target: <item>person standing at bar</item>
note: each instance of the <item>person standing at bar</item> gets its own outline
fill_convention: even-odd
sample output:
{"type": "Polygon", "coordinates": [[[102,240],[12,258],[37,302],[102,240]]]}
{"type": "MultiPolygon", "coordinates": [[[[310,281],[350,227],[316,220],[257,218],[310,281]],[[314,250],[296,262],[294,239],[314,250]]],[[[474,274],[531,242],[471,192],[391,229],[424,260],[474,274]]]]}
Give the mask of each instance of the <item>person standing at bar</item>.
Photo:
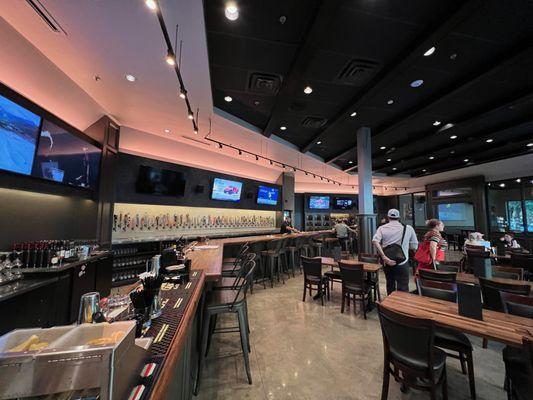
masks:
{"type": "Polygon", "coordinates": [[[409,267],[408,263],[409,257],[409,248],[415,250],[418,246],[418,241],[414,229],[409,225],[405,225],[400,222],[400,212],[396,209],[390,209],[387,214],[389,222],[381,226],[377,229],[372,241],[376,249],[381,256],[384,267],[384,272],[386,277],[387,295],[396,290],[407,292],[409,291],[409,267]],[[392,245],[400,245],[404,256],[404,261],[398,262],[386,256],[384,249],[392,245]]]}
{"type": "Polygon", "coordinates": [[[287,215],[282,223],[280,228],[280,232],[281,234],[294,233],[299,233],[299,231],[291,225],[291,218],[288,216],[287,215]]]}

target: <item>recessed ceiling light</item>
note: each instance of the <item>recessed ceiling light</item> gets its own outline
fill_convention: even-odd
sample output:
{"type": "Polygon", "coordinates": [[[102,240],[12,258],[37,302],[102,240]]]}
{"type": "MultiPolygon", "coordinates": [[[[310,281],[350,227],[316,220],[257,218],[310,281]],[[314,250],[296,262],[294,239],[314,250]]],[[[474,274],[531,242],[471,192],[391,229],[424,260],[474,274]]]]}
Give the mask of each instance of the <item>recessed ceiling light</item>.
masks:
{"type": "Polygon", "coordinates": [[[450,136],[450,140],[451,138],[452,140],[457,138],[459,136],[455,135],[450,136]]]}
{"type": "Polygon", "coordinates": [[[286,126],[282,126],[281,125],[280,130],[285,131],[287,129],[286,126]]]}
{"type": "Polygon", "coordinates": [[[521,179],[519,178],[515,180],[517,183],[521,183],[521,179]]]}
{"type": "Polygon", "coordinates": [[[528,142],[527,147],[533,147],[533,143],[529,143],[528,142]]]}
{"type": "Polygon", "coordinates": [[[394,100],[393,99],[389,99],[387,102],[388,105],[392,105],[394,102],[394,100]]]}
{"type": "Polygon", "coordinates": [[[424,82],[423,80],[419,79],[417,80],[415,80],[410,83],[410,85],[412,88],[416,88],[422,86],[424,82]]]}
{"type": "Polygon", "coordinates": [[[380,148],[381,150],[385,150],[386,148],[386,146],[381,146],[380,148]]]}
{"type": "Polygon", "coordinates": [[[148,8],[152,10],[156,10],[157,8],[157,4],[155,0],[145,0],[145,4],[148,8]]]}
{"type": "Polygon", "coordinates": [[[352,162],[351,160],[347,163],[352,164],[353,164],[353,160],[352,162]]]}
{"type": "Polygon", "coordinates": [[[433,46],[427,50],[426,51],[425,53],[424,51],[424,56],[430,56],[435,52],[436,48],[433,46]]]}
{"type": "Polygon", "coordinates": [[[323,142],[321,141],[317,141],[316,144],[319,145],[323,142]]]}
{"type": "Polygon", "coordinates": [[[391,162],[393,160],[389,158],[390,159],[385,160],[388,162],[391,162]]]}
{"type": "Polygon", "coordinates": [[[355,111],[350,114],[351,117],[355,117],[357,115],[357,111],[356,113],[355,111]]]}
{"type": "Polygon", "coordinates": [[[466,162],[469,162],[469,159],[465,159],[462,161],[466,162]]]}
{"type": "Polygon", "coordinates": [[[231,96],[225,96],[224,99],[226,102],[231,102],[233,100],[231,96]]]}
{"type": "Polygon", "coordinates": [[[494,139],[490,138],[486,140],[486,143],[491,143],[494,141],[492,140],[494,139]]]}
{"type": "Polygon", "coordinates": [[[227,19],[233,21],[237,20],[239,16],[239,12],[237,7],[235,3],[233,2],[230,2],[226,3],[225,11],[225,15],[227,19]]]}
{"type": "Polygon", "coordinates": [[[313,90],[310,86],[306,86],[304,89],[304,93],[306,94],[310,94],[314,91],[313,90]]]}
{"type": "Polygon", "coordinates": [[[504,188],[506,185],[505,183],[500,183],[499,186],[500,187],[504,188]]]}
{"type": "Polygon", "coordinates": [[[455,154],[455,150],[451,150],[450,153],[451,154],[455,154]]]}
{"type": "Polygon", "coordinates": [[[169,129],[164,129],[165,134],[166,133],[170,133],[172,131],[169,129]]]}
{"type": "Polygon", "coordinates": [[[130,74],[126,74],[125,77],[126,80],[130,82],[135,82],[137,79],[134,75],[130,74]]]}
{"type": "Polygon", "coordinates": [[[441,131],[443,131],[453,127],[455,125],[452,123],[448,123],[444,125],[440,130],[441,131]]]}
{"type": "Polygon", "coordinates": [[[393,167],[392,170],[395,171],[398,169],[395,167],[393,167]]]}
{"type": "Polygon", "coordinates": [[[432,160],[436,157],[433,156],[429,156],[429,159],[432,160]]]}
{"type": "Polygon", "coordinates": [[[439,126],[441,123],[441,121],[436,120],[433,122],[433,126],[439,126]]]}

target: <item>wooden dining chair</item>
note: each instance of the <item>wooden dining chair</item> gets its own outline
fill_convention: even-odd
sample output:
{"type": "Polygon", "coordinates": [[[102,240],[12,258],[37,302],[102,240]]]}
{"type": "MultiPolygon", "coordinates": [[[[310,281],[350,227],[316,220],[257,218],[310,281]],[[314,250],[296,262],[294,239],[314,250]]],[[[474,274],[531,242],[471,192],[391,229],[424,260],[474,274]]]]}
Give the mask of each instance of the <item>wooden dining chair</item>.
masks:
{"type": "Polygon", "coordinates": [[[363,311],[364,319],[367,319],[366,312],[367,307],[370,297],[370,289],[366,283],[364,269],[364,264],[358,264],[341,261],[339,263],[340,274],[342,281],[342,294],[341,313],[344,313],[346,300],[349,306],[350,302],[353,298],[354,312],[356,312],[356,304],[357,300],[361,303],[361,307],[363,311]]]}
{"type": "Polygon", "coordinates": [[[320,258],[310,258],[302,256],[302,262],[304,278],[304,288],[302,301],[305,302],[307,289],[309,291],[309,295],[312,296],[312,290],[316,287],[317,291],[320,296],[322,305],[324,305],[324,295],[329,299],[329,291],[328,278],[322,274],[322,263],[320,258]]]}
{"type": "Polygon", "coordinates": [[[519,280],[523,280],[524,274],[524,270],[521,268],[502,266],[492,266],[492,277],[497,278],[501,278],[519,280]]]}
{"type": "Polygon", "coordinates": [[[518,268],[522,268],[525,272],[525,279],[529,280],[533,280],[533,254],[524,253],[518,254],[512,253],[510,262],[511,266],[518,268]]]}
{"type": "Polygon", "coordinates": [[[460,268],[461,267],[453,265],[447,264],[437,264],[436,266],[436,270],[438,271],[449,272],[453,272],[458,273],[460,268]]]}
{"type": "Polygon", "coordinates": [[[430,393],[432,400],[436,399],[436,392],[440,385],[442,389],[442,400],[447,400],[446,353],[435,346],[435,323],[429,319],[416,318],[395,312],[377,303],[378,311],[383,338],[384,352],[383,382],[381,400],[387,400],[390,378],[391,374],[396,381],[401,383],[403,387],[426,391],[430,393]]]}
{"type": "Polygon", "coordinates": [[[446,282],[455,283],[457,278],[457,273],[451,272],[443,272],[426,269],[418,269],[418,274],[420,278],[426,280],[430,280],[442,282],[446,282]]]}
{"type": "MultiPolygon", "coordinates": [[[[459,360],[463,374],[468,374],[471,398],[476,399],[475,379],[473,357],[473,347],[467,336],[462,332],[450,328],[436,327],[435,334],[435,345],[445,350],[448,356],[459,360]]],[[[457,284],[448,282],[428,281],[420,279],[417,282],[420,295],[456,303],[457,301],[457,284]]]]}
{"type": "MultiPolygon", "coordinates": [[[[379,284],[379,280],[377,274],[380,272],[367,272],[367,284],[371,289],[373,294],[374,300],[381,301],[381,298],[379,284]]],[[[367,263],[380,264],[380,259],[377,254],[365,253],[360,253],[357,258],[359,262],[367,263]]]]}

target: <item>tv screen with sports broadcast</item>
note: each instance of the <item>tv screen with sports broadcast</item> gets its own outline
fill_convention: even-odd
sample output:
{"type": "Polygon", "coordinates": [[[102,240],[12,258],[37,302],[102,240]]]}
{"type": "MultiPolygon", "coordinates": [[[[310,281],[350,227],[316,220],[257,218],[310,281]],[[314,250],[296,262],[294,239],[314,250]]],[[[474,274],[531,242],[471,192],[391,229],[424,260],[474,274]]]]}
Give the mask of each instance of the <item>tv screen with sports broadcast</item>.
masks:
{"type": "Polygon", "coordinates": [[[309,199],[309,209],[329,209],[330,205],[330,197],[328,196],[310,196],[309,199]]]}
{"type": "Polygon", "coordinates": [[[260,185],[258,189],[257,204],[268,205],[277,205],[279,193],[279,189],[274,187],[262,186],[260,185]]]}
{"type": "Polygon", "coordinates": [[[214,180],[211,198],[214,200],[230,201],[235,202],[239,202],[241,197],[242,187],[242,182],[228,180],[219,178],[215,178],[214,180]]]}

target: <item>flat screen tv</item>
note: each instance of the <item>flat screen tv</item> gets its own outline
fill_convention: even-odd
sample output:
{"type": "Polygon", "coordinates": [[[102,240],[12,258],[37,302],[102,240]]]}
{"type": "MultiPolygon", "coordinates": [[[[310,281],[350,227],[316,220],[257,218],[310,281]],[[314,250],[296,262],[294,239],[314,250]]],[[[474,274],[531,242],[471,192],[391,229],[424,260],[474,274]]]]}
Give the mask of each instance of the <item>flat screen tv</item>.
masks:
{"type": "Polygon", "coordinates": [[[215,178],[214,180],[211,198],[214,200],[221,200],[226,201],[239,202],[240,200],[242,189],[242,182],[233,181],[219,178],[215,178]]]}
{"type": "Polygon", "coordinates": [[[31,174],[41,119],[40,117],[8,99],[0,95],[0,169],[27,175],[31,174]]]}
{"type": "Polygon", "coordinates": [[[45,119],[42,125],[38,146],[33,169],[32,175],[37,177],[78,187],[90,189],[95,189],[98,184],[98,180],[101,155],[101,149],[94,145],[76,136],[63,128],[56,125],[45,119]]]}
{"type": "Polygon", "coordinates": [[[330,205],[330,197],[328,196],[310,196],[309,199],[309,209],[329,209],[330,205]]]}
{"type": "Polygon", "coordinates": [[[260,185],[258,189],[257,204],[270,205],[277,205],[279,193],[279,189],[274,187],[262,186],[260,185]]]}
{"type": "Polygon", "coordinates": [[[449,226],[466,227],[474,227],[474,214],[473,205],[470,203],[448,203],[446,204],[438,204],[437,209],[439,219],[445,222],[445,224],[449,226]]]}
{"type": "Polygon", "coordinates": [[[352,198],[338,197],[334,199],[333,204],[333,208],[338,209],[346,210],[354,208],[353,207],[353,200],[352,198]]]}
{"type": "Polygon", "coordinates": [[[183,196],[185,191],[185,184],[186,182],[183,173],[164,169],[153,168],[153,167],[141,165],[139,169],[136,185],[136,189],[138,193],[171,196],[183,196]]]}

